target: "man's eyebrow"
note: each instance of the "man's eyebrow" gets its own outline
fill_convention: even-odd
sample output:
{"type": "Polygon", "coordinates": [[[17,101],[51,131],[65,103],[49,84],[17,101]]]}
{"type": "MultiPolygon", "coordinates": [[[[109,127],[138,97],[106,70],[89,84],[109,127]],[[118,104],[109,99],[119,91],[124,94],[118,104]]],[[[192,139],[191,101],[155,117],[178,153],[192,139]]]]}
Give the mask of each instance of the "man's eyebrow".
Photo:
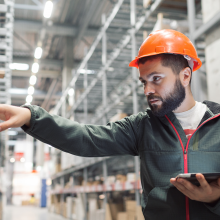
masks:
{"type": "MultiPolygon", "coordinates": [[[[154,71],[147,76],[148,79],[152,77],[152,76],[157,74],[161,74],[161,72],[154,71]]],[[[139,77],[139,80],[142,81],[147,81],[145,80],[141,77],[139,77]]]]}

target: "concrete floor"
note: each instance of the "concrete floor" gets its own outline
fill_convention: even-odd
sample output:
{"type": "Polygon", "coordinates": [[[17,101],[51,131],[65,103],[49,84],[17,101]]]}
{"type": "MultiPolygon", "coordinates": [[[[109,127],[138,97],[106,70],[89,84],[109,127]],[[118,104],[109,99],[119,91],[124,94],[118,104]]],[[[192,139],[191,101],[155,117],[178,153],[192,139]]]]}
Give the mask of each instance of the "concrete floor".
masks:
{"type": "Polygon", "coordinates": [[[66,220],[66,219],[56,214],[52,214],[48,212],[46,208],[41,208],[29,206],[6,206],[3,210],[3,220],[66,220]]]}

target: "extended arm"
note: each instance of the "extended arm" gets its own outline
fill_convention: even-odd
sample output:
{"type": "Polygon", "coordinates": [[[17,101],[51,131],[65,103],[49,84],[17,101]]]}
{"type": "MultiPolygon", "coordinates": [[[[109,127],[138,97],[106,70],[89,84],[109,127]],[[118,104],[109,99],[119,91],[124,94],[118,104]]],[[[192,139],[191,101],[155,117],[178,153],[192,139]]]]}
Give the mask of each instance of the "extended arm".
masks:
{"type": "Polygon", "coordinates": [[[94,157],[120,155],[124,155],[128,154],[133,155],[138,155],[137,139],[137,135],[136,116],[132,116],[130,117],[114,123],[110,123],[106,126],[86,125],[78,123],[56,115],[51,115],[43,109],[37,106],[24,106],[25,108],[29,108],[31,112],[31,117],[30,124],[23,125],[22,128],[25,132],[39,140],[45,143],[47,143],[63,151],[76,155],[90,157],[94,157]]]}

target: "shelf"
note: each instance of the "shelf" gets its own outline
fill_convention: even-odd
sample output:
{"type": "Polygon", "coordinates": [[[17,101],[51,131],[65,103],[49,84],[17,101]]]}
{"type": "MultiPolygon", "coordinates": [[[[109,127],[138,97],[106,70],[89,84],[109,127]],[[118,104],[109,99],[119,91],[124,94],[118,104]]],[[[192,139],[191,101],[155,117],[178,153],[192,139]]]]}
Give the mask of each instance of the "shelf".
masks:
{"type": "Polygon", "coordinates": [[[101,162],[110,158],[111,157],[99,157],[95,158],[90,158],[85,161],[82,163],[78,165],[62,171],[51,176],[51,178],[52,180],[63,176],[69,174],[73,173],[74,172],[84,168],[95,164],[101,162]]]}
{"type": "Polygon", "coordinates": [[[135,182],[131,182],[125,181],[127,182],[114,184],[108,185],[102,185],[84,186],[75,186],[71,188],[67,189],[54,190],[50,190],[50,194],[54,195],[57,194],[67,194],[80,193],[84,193],[101,192],[105,192],[120,191],[133,190],[138,189],[142,189],[140,181],[135,182]]]}

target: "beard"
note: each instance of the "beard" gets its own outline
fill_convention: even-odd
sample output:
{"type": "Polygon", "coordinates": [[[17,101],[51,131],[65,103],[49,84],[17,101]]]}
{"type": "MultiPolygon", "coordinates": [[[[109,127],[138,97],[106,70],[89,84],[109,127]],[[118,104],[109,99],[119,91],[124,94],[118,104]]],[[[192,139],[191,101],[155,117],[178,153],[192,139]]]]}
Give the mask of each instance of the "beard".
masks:
{"type": "Polygon", "coordinates": [[[159,96],[156,96],[152,94],[147,97],[149,105],[154,115],[160,117],[164,116],[168,113],[178,108],[184,100],[186,95],[185,89],[180,80],[178,79],[177,78],[173,90],[167,97],[163,98],[159,96]],[[151,99],[157,99],[161,101],[162,103],[161,105],[151,104],[150,104],[149,100],[151,99]]]}

